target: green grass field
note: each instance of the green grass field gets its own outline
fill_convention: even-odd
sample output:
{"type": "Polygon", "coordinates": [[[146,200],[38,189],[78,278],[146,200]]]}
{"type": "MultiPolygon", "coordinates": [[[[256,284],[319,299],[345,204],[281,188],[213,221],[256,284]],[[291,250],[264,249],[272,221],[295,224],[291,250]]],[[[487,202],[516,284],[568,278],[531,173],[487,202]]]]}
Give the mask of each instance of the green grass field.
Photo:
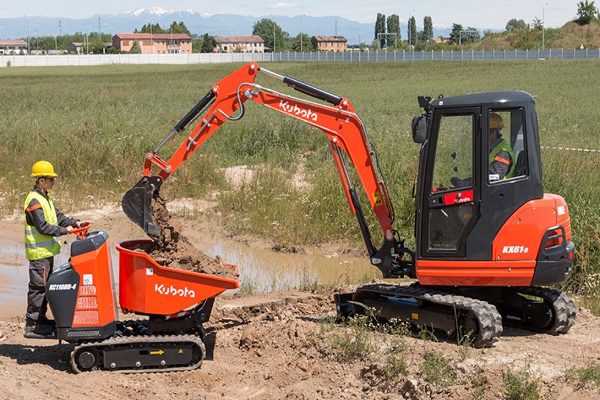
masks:
{"type": "MultiPolygon", "coordinates": [[[[32,163],[40,158],[52,161],[61,173],[57,196],[65,210],[94,207],[108,201],[117,201],[139,178],[142,171],[143,157],[214,83],[240,65],[227,65],[78,67],[26,69],[20,68],[0,69],[0,160],[0,197],[3,213],[11,214],[19,207],[32,182],[28,175],[32,163]]],[[[408,237],[412,236],[413,210],[412,187],[416,174],[418,150],[410,136],[410,120],[419,112],[416,95],[447,96],[479,91],[521,89],[536,96],[542,145],[600,149],[600,61],[588,61],[558,61],[477,63],[316,64],[270,63],[269,69],[298,78],[349,98],[366,124],[371,140],[379,151],[380,162],[397,212],[397,228],[408,237]]],[[[167,197],[200,196],[215,190],[222,192],[219,206],[230,229],[273,238],[282,243],[304,244],[338,240],[361,244],[356,221],[349,211],[323,134],[295,121],[251,103],[243,120],[227,124],[185,165],[162,188],[167,197]],[[265,164],[271,167],[263,170],[252,183],[232,191],[216,168],[242,165],[265,164]],[[313,189],[300,191],[292,186],[290,178],[301,159],[313,189]]],[[[589,280],[600,268],[600,155],[551,150],[543,150],[544,190],[562,195],[570,205],[579,274],[572,282],[576,287],[595,291],[600,279],[589,280]]],[[[284,91],[283,85],[263,77],[258,82],[284,91]]],[[[161,153],[164,158],[183,138],[183,134],[161,153]]]]}

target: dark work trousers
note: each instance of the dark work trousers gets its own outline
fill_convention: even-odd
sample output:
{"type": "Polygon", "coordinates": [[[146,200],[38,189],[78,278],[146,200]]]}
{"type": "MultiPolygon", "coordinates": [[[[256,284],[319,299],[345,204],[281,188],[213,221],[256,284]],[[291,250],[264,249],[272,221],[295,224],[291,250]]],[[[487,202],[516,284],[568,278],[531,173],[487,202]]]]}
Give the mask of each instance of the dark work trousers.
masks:
{"type": "Polygon", "coordinates": [[[29,268],[29,287],[27,299],[27,313],[26,317],[31,320],[36,321],[41,317],[44,318],[47,310],[47,300],[45,294],[45,286],[46,280],[52,271],[54,262],[54,257],[50,257],[42,259],[30,261],[29,268]]]}

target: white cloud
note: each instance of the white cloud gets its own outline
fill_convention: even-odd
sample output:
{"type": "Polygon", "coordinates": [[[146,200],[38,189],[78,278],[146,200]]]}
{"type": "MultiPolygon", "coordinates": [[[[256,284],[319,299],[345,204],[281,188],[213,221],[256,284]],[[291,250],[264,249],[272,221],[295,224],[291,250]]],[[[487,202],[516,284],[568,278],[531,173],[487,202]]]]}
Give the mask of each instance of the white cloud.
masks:
{"type": "Polygon", "coordinates": [[[272,7],[270,8],[279,9],[293,9],[298,7],[298,4],[296,3],[289,3],[283,2],[279,2],[270,6],[272,7]]]}

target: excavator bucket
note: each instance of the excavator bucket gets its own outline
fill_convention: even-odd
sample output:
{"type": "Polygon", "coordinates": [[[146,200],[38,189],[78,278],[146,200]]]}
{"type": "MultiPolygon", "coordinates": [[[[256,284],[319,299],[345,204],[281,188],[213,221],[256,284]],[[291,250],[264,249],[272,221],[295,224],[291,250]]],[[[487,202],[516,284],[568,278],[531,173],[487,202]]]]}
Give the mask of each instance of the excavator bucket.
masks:
{"type": "Polygon", "coordinates": [[[149,177],[144,177],[135,184],[133,188],[126,192],[122,199],[122,208],[127,217],[143,229],[147,235],[153,238],[158,238],[160,234],[160,229],[153,222],[152,201],[158,197],[160,187],[162,183],[162,179],[157,176],[151,176],[149,177]]]}

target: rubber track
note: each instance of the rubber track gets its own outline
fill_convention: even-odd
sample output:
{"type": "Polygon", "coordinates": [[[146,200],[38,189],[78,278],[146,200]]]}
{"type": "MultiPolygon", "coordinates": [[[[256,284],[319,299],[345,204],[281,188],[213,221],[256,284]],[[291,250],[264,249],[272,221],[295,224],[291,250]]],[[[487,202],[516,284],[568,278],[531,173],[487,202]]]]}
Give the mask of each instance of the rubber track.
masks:
{"type": "Polygon", "coordinates": [[[71,353],[71,365],[75,373],[87,372],[79,369],[75,360],[75,354],[80,350],[86,348],[93,348],[99,350],[104,347],[119,345],[144,344],[176,343],[192,342],[198,346],[201,351],[201,357],[199,361],[193,365],[180,367],[170,367],[158,368],[154,367],[145,369],[144,368],[134,369],[118,369],[116,370],[106,369],[100,366],[100,370],[112,371],[124,373],[135,373],[150,372],[152,373],[178,371],[192,370],[200,367],[206,352],[205,345],[199,337],[194,335],[138,335],[140,336],[118,337],[112,337],[99,342],[89,342],[81,344],[75,347],[71,353]]]}
{"type": "Polygon", "coordinates": [[[565,293],[554,289],[539,287],[529,287],[527,288],[517,288],[517,292],[541,298],[552,305],[553,309],[554,320],[552,326],[542,331],[548,333],[555,335],[563,334],[568,332],[575,322],[576,316],[576,306],[572,298],[565,293]]]}
{"type": "Polygon", "coordinates": [[[457,295],[453,295],[440,291],[416,285],[407,286],[403,286],[388,284],[376,284],[361,286],[357,291],[367,290],[390,295],[397,295],[419,299],[433,303],[463,310],[471,312],[475,317],[477,321],[479,329],[477,335],[474,339],[473,346],[478,348],[485,347],[491,347],[503,332],[502,318],[495,306],[484,301],[468,297],[457,295]]]}

